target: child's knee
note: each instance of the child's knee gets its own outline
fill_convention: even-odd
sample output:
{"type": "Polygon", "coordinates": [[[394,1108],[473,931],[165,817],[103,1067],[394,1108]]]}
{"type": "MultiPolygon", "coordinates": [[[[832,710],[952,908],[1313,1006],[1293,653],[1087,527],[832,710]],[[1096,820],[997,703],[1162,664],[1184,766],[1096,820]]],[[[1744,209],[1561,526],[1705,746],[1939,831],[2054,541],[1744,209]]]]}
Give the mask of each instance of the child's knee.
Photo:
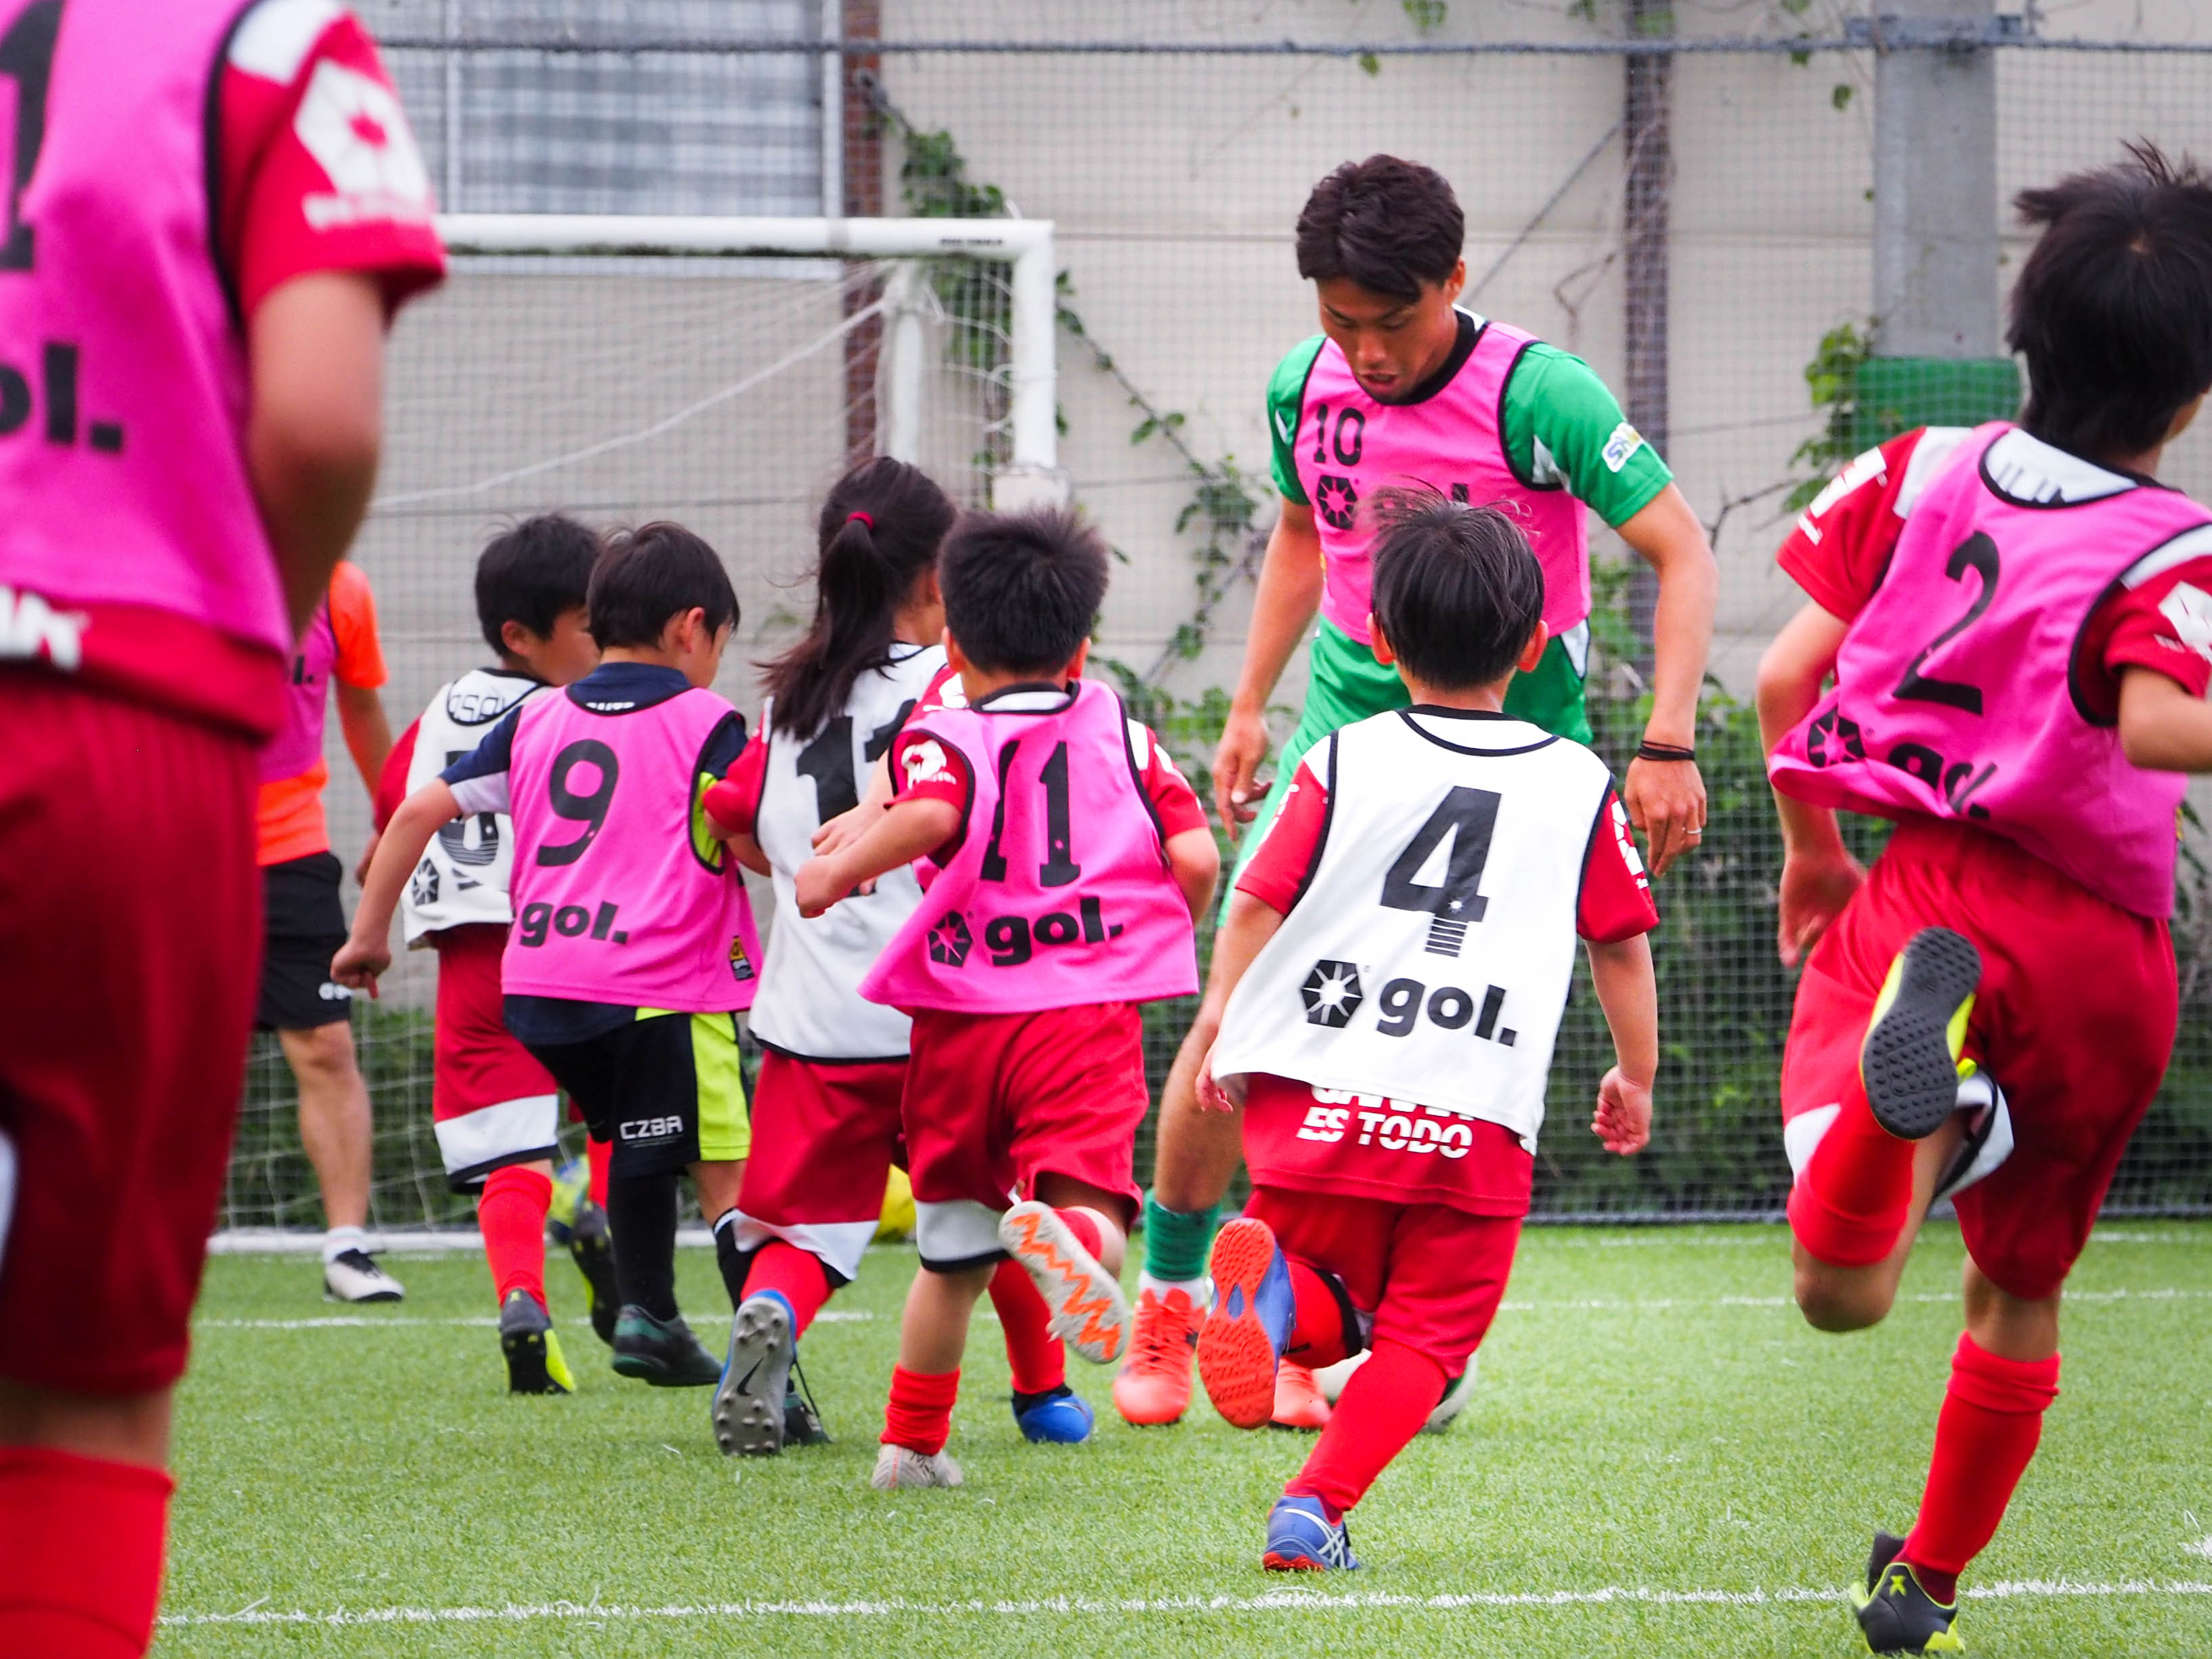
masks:
{"type": "Polygon", "coordinates": [[[1897,1287],[1896,1276],[1881,1267],[1839,1267],[1814,1258],[1800,1244],[1796,1252],[1795,1297],[1807,1322],[1820,1331],[1841,1334],[1869,1328],[1885,1318],[1893,1304],[1897,1287]]]}

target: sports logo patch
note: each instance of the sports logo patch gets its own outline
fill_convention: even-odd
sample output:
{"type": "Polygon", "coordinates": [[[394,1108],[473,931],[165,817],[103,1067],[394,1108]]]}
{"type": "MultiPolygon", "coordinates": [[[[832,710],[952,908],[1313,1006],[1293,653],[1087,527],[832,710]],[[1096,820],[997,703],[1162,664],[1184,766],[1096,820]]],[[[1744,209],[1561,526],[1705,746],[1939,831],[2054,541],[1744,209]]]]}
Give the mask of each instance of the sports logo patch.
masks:
{"type": "Polygon", "coordinates": [[[414,137],[396,96],[376,80],[325,59],[316,66],[293,123],[297,137],[327,175],[335,193],[309,196],[302,203],[303,212],[315,229],[378,220],[418,222],[429,217],[431,185],[414,137]]]}
{"type": "Polygon", "coordinates": [[[973,937],[963,915],[956,909],[946,913],[931,929],[927,939],[928,955],[933,963],[954,968],[963,967],[973,947],[973,937]]]}
{"type": "Polygon", "coordinates": [[[1357,966],[1352,963],[1331,959],[1318,959],[1300,989],[1309,1024],[1340,1030],[1348,1024],[1364,1000],[1357,966]]]}
{"type": "Polygon", "coordinates": [[[1644,442],[1640,434],[1626,420],[1616,425],[1601,451],[1601,459],[1609,471],[1617,474],[1644,442]]]}

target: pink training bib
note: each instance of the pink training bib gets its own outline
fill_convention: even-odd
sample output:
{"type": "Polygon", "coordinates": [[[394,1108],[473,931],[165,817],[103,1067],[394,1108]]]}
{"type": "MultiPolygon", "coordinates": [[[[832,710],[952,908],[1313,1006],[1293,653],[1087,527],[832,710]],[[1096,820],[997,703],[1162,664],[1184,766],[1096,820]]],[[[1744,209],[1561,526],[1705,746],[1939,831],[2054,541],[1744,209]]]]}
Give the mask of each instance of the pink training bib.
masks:
{"type": "Polygon", "coordinates": [[[259,777],[264,783],[296,777],[313,767],[322,757],[330,680],[337,659],[337,646],[327,598],[320,603],[295,651],[288,678],[282,728],[259,754],[259,777]]]}
{"type": "Polygon", "coordinates": [[[61,7],[0,0],[0,63],[18,145],[13,175],[21,187],[0,236],[0,499],[8,502],[8,534],[0,539],[0,584],[39,593],[53,605],[111,603],[156,607],[278,653],[291,646],[274,553],[252,499],[242,453],[248,391],[245,342],[217,270],[210,203],[210,82],[241,0],[70,0],[61,7]]]}
{"type": "Polygon", "coordinates": [[[720,1012],[750,1008],[757,988],[760,945],[743,882],[722,844],[701,832],[697,798],[717,780],[700,767],[701,752],[732,708],[715,693],[694,688],[660,703],[617,714],[595,714],[564,694],[543,695],[523,706],[514,735],[508,786],[516,847],[509,894],[515,918],[501,968],[504,992],[693,1012],[720,1012]]]}
{"type": "Polygon", "coordinates": [[[947,866],[918,866],[926,896],[863,981],[861,995],[893,1006],[1005,1013],[1189,995],[1198,989],[1192,917],[1167,864],[1160,827],[1142,787],[1121,700],[1103,684],[1083,680],[1071,698],[1046,711],[945,709],[919,717],[914,727],[960,751],[975,779],[964,840],[947,866]]]}
{"type": "Polygon", "coordinates": [[[1334,342],[1322,344],[1308,377],[1294,449],[1299,481],[1314,508],[1324,557],[1323,613],[1334,625],[1360,643],[1370,643],[1375,495],[1390,487],[1425,483],[1474,504],[1506,503],[1528,538],[1546,576],[1545,622],[1555,637],[1585,620],[1591,606],[1587,534],[1583,505],[1564,488],[1539,488],[1516,476],[1505,453],[1499,422],[1507,377],[1534,337],[1493,320],[1482,325],[1469,358],[1447,385],[1419,404],[1382,404],[1362,389],[1334,342]]]}
{"type": "Polygon", "coordinates": [[[2094,466],[2002,422],[1978,428],[1912,509],[1881,585],[1850,627],[1838,655],[1836,688],[1780,744],[1768,763],[1776,788],[1808,802],[1894,818],[1911,814],[1978,824],[2014,842],[2092,891],[2135,913],[2163,921],[2172,910],[2182,775],[2140,769],[2125,760],[2113,721],[2092,715],[2076,691],[2077,657],[2092,614],[2108,594],[2212,550],[2212,514],[2185,495],[2094,466]]]}

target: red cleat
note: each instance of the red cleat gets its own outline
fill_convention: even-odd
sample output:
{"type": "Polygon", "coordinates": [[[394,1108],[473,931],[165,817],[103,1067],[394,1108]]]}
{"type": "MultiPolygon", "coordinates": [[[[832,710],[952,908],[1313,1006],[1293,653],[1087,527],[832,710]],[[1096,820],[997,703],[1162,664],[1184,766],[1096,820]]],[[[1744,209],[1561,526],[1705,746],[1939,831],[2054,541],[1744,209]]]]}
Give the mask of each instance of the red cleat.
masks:
{"type": "Polygon", "coordinates": [[[1328,1425],[1333,1410],[1320,1391],[1313,1371],[1306,1366],[1286,1361],[1279,1364],[1275,1374],[1273,1403],[1269,1425],[1280,1429],[1316,1432],[1328,1425]]]}
{"type": "Polygon", "coordinates": [[[1113,1402],[1125,1421],[1137,1426],[1164,1425],[1177,1422],[1188,1409],[1192,1387],[1192,1364],[1201,1310],[1187,1291],[1175,1288],[1162,1295],[1146,1288],[1141,1293],[1134,1312],[1130,1357],[1113,1384],[1113,1402]]]}

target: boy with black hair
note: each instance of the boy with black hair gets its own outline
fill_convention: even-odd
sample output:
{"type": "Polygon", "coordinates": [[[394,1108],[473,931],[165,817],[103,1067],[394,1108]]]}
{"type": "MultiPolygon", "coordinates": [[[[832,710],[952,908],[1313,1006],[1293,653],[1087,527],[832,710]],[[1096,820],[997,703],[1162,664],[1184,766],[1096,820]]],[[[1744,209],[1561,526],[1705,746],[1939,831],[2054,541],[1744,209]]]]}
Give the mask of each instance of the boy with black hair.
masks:
{"type": "MultiPolygon", "coordinates": [[[[509,936],[513,827],[507,814],[485,811],[439,827],[410,877],[403,902],[403,933],[410,949],[434,948],[439,957],[432,1101],[434,1129],[449,1183],[456,1192],[478,1192],[477,1216],[500,1312],[500,1338],[512,1393],[568,1393],[574,1387],[547,1310],[544,1237],[552,1194],[559,1109],[556,1082],[504,1025],[499,965],[509,936]]],[[[494,723],[543,692],[580,680],[598,664],[598,648],[586,624],[586,595],[600,538],[577,520],[556,514],[528,519],[490,540],[480,556],[474,581],[479,624],[499,665],[472,670],[440,690],[394,747],[378,788],[376,824],[380,834],[406,797],[472,750],[494,723]]],[[[592,1320],[602,1340],[612,1340],[618,1304],[603,1211],[586,1200],[569,1230],[568,1246],[590,1291],[592,1320]]]]}
{"type": "Polygon", "coordinates": [[[1905,1538],[1877,1533],[1857,1617],[1875,1652],[1958,1652],[1956,1579],[1993,1536],[2057,1393],[2059,1300],[2126,1144],[2160,1084],[2177,1025],[2177,987],[2169,933],[2183,776],[2212,768],[2212,513],[2151,476],[2212,385],[2212,179],[2138,144],[2127,162],[2021,194],[2021,216],[2045,228],[2014,289],[2008,342],[2026,360],[2030,395],[2019,422],[1912,431],[1857,459],[1806,513],[1778,556],[1810,597],[1763,659],[1758,700],[1785,842],[1778,942],[1785,965],[1804,964],[1780,1079],[1799,1305],[1812,1325],[1838,1332],[1875,1324],[1890,1309],[1919,1223],[1936,1197],[1952,1196],[1968,1254],[1965,1315],[1917,1520],[1905,1538]],[[1898,822],[1871,872],[1851,860],[1837,830],[1838,808],[1898,822]]]}
{"type": "Polygon", "coordinates": [[[1619,1060],[1601,1083],[1592,1128],[1610,1152],[1630,1155],[1648,1143],[1657,1052],[1656,992],[1647,933],[1658,921],[1626,818],[1605,763],[1584,747],[1505,712],[1510,681],[1543,660],[1545,577],[1510,517],[1424,492],[1384,498],[1370,623],[1376,656],[1401,675],[1412,706],[1342,727],[1304,756],[1278,822],[1232,893],[1206,995],[1216,1037],[1198,1078],[1200,1104],[1226,1112],[1239,1100],[1253,1197],[1212,1249],[1212,1301],[1195,1344],[1200,1375],[1216,1410],[1243,1429],[1269,1421],[1281,1362],[1323,1366],[1370,1351],[1269,1521],[1262,1565],[1272,1571],[1353,1568],[1345,1516],[1429,1416],[1485,1335],[1504,1290],[1529,1196],[1547,1075],[1580,934],[1619,1060]]]}
{"type": "Polygon", "coordinates": [[[343,982],[370,987],[392,960],[386,934],[403,888],[438,829],[471,813],[510,813],[515,836],[511,888],[516,920],[501,961],[505,1024],[581,1108],[592,1139],[613,1143],[606,1198],[621,1310],[612,1340],[616,1370],[659,1386],[713,1386],[721,1368],[679,1316],[673,1291],[678,1175],[688,1167],[709,1217],[733,1206],[750,1139],[733,1014],[751,1005],[760,950],[741,878],[700,803],[747,742],[744,718],[709,688],[738,615],[738,601],[719,557],[705,541],[675,524],[654,523],[615,537],[594,562],[587,592],[588,625],[602,653],[599,666],[562,690],[512,708],[476,748],[410,795],[395,814],[376,852],[350,939],[332,965],[343,982]]]}
{"type": "Polygon", "coordinates": [[[818,915],[860,884],[913,862],[926,895],[861,986],[863,995],[912,1013],[911,1054],[902,1106],[922,1265],[909,1294],[873,1485],[880,1489],[960,1485],[961,1471],[945,1452],[971,1310],[1005,1256],[1023,1264],[1051,1310],[1051,1329],[1094,1364],[1116,1358],[1126,1346],[1129,1313],[1115,1278],[1140,1194],[1133,1180],[1133,1134],[1148,1106],[1139,1005],[1197,989],[1193,917],[1210,901],[1218,857],[1197,800],[1147,727],[1131,720],[1111,690],[1080,678],[1109,565],[1103,539],[1069,513],[969,515],[957,523],[939,555],[946,653],[966,706],[924,709],[893,741],[897,798],[858,840],[799,867],[795,882],[801,914],[818,915]]]}

